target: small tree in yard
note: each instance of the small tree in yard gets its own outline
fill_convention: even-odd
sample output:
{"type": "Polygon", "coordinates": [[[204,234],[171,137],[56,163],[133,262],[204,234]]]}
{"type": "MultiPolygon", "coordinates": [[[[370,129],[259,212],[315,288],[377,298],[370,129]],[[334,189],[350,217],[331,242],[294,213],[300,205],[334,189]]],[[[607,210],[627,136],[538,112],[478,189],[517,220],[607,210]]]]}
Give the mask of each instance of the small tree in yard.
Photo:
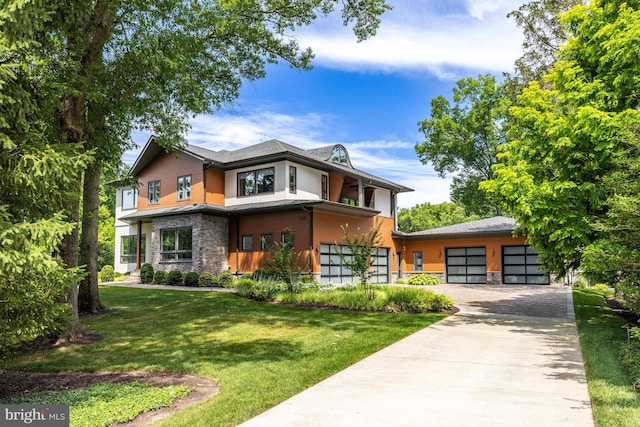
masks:
{"type": "Polygon", "coordinates": [[[359,277],[359,285],[371,300],[375,295],[370,280],[371,274],[372,258],[381,242],[380,228],[381,222],[376,222],[375,226],[369,232],[361,234],[356,233],[352,238],[348,231],[348,224],[341,226],[343,233],[345,243],[350,253],[345,254],[336,242],[335,246],[337,253],[341,259],[341,263],[352,271],[353,275],[359,277]]]}
{"type": "MultiPolygon", "coordinates": [[[[277,279],[282,280],[286,283],[288,291],[292,293],[296,291],[297,280],[301,273],[307,268],[309,261],[309,256],[304,256],[302,252],[295,252],[291,238],[286,238],[285,242],[279,243],[276,242],[272,245],[264,244],[268,249],[271,257],[264,262],[270,273],[274,275],[277,279]]],[[[288,229],[283,230],[286,236],[292,236],[292,231],[288,229]]]]}

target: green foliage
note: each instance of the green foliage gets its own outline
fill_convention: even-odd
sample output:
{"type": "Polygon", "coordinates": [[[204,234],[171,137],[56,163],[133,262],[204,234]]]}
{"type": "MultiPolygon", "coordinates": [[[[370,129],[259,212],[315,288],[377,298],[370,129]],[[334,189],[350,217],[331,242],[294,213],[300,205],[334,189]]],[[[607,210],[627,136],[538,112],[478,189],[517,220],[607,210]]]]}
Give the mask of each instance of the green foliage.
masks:
{"type": "Polygon", "coordinates": [[[562,21],[573,38],[558,52],[558,60],[546,77],[544,86],[534,81],[522,92],[518,105],[511,109],[513,127],[510,131],[511,140],[500,148],[500,163],[494,169],[495,179],[482,187],[502,202],[521,227],[530,244],[538,249],[547,269],[563,276],[580,267],[593,280],[615,283],[616,271],[632,270],[623,267],[626,260],[633,259],[633,247],[628,246],[629,241],[611,239],[610,230],[619,237],[628,235],[626,208],[616,212],[619,195],[636,197],[628,179],[634,175],[628,168],[638,163],[637,135],[640,124],[640,94],[637,77],[640,72],[640,62],[634,47],[640,40],[640,21],[637,3],[591,2],[587,5],[581,3],[562,16],[562,21]],[[621,218],[626,218],[618,229],[614,223],[621,218]],[[620,263],[610,261],[618,253],[620,263]]]}
{"type": "Polygon", "coordinates": [[[380,232],[381,222],[376,222],[373,228],[367,232],[359,234],[356,232],[353,237],[349,235],[348,224],[341,226],[343,233],[343,239],[349,251],[345,254],[340,246],[336,243],[335,248],[342,264],[352,271],[353,275],[359,279],[359,285],[372,300],[376,297],[370,282],[371,268],[374,254],[378,249],[382,238],[380,232]]]}
{"type": "Polygon", "coordinates": [[[580,289],[583,289],[588,287],[588,283],[584,280],[582,279],[578,279],[573,282],[572,287],[580,289]]]}
{"type": "Polygon", "coordinates": [[[622,365],[629,376],[636,391],[640,392],[640,327],[633,327],[630,331],[630,336],[631,338],[623,350],[622,365]]]}
{"type": "Polygon", "coordinates": [[[99,383],[87,389],[83,389],[55,392],[37,392],[11,398],[2,402],[8,404],[26,404],[49,405],[64,404],[69,406],[69,414],[71,425],[93,427],[100,427],[117,423],[126,423],[142,413],[154,409],[170,406],[175,399],[186,396],[190,390],[184,385],[178,386],[156,387],[135,382],[126,384],[109,384],[99,383]]]}
{"type": "Polygon", "coordinates": [[[81,275],[79,269],[65,269],[60,262],[51,256],[64,235],[71,229],[58,214],[51,218],[33,223],[26,221],[14,223],[5,206],[0,207],[0,358],[14,346],[40,338],[54,336],[64,330],[70,318],[67,304],[62,302],[66,291],[81,275]]]}
{"type": "Polygon", "coordinates": [[[166,271],[162,270],[157,270],[154,274],[154,276],[153,283],[158,284],[167,284],[167,278],[168,274],[166,271]]]}
{"type": "Polygon", "coordinates": [[[169,272],[166,279],[166,284],[169,285],[178,286],[183,284],[183,275],[182,271],[175,269],[169,272]]]}
{"type": "Polygon", "coordinates": [[[405,232],[414,232],[456,224],[473,220],[482,219],[476,215],[466,215],[464,207],[448,202],[433,205],[429,203],[419,204],[409,209],[405,208],[401,208],[398,212],[398,230],[405,232]]]}
{"type": "Polygon", "coordinates": [[[275,295],[280,292],[288,291],[288,287],[284,282],[273,279],[264,278],[258,281],[248,278],[241,278],[236,281],[235,288],[238,294],[241,296],[260,301],[266,301],[274,299],[275,295]]]}
{"type": "Polygon", "coordinates": [[[209,272],[204,272],[199,276],[198,281],[198,286],[203,287],[209,287],[220,286],[218,278],[213,274],[209,272]]]}
{"type": "Polygon", "coordinates": [[[408,278],[408,284],[418,286],[435,286],[440,285],[440,281],[436,276],[422,273],[418,274],[412,275],[408,278]]]}
{"type": "Polygon", "coordinates": [[[421,162],[431,164],[441,177],[450,174],[454,175],[451,190],[451,198],[455,203],[464,207],[466,215],[477,215],[483,217],[495,216],[499,211],[497,203],[488,197],[478,188],[479,182],[493,178],[492,165],[497,163],[497,147],[505,141],[506,136],[504,127],[511,102],[505,91],[505,87],[497,82],[494,76],[487,74],[472,78],[465,78],[458,81],[453,91],[453,107],[444,96],[439,96],[431,100],[431,118],[420,121],[420,130],[425,136],[424,142],[416,144],[415,149],[421,162]]]}
{"type": "Polygon", "coordinates": [[[187,272],[184,276],[184,285],[187,286],[198,286],[199,282],[199,274],[196,272],[187,272]]]}
{"type": "Polygon", "coordinates": [[[228,270],[224,270],[220,275],[218,279],[218,282],[220,286],[225,288],[229,288],[233,287],[234,283],[234,277],[232,273],[228,270]]]}
{"type": "Polygon", "coordinates": [[[328,289],[320,289],[314,288],[304,289],[295,294],[285,292],[275,293],[275,300],[284,303],[334,307],[348,310],[416,313],[437,312],[449,309],[453,306],[453,301],[445,295],[435,294],[431,291],[417,288],[394,286],[372,286],[373,299],[369,291],[364,291],[361,287],[353,286],[347,286],[328,289]]]}
{"type": "Polygon", "coordinates": [[[140,273],[140,279],[141,283],[149,283],[153,282],[154,276],[154,271],[153,267],[150,263],[146,263],[141,266],[140,273]]]}
{"type": "MultiPolygon", "coordinates": [[[[270,257],[265,260],[265,264],[267,268],[266,274],[271,276],[276,280],[281,280],[285,282],[290,292],[295,292],[298,284],[300,275],[308,267],[310,256],[304,256],[302,251],[296,252],[293,249],[293,245],[289,240],[283,243],[274,242],[273,246],[266,245],[269,251],[270,257]]],[[[291,233],[291,230],[285,228],[284,233],[291,233]]]]}
{"type": "Polygon", "coordinates": [[[101,280],[103,282],[113,282],[114,280],[114,270],[113,266],[109,265],[104,265],[106,266],[103,266],[100,272],[101,280]]]}

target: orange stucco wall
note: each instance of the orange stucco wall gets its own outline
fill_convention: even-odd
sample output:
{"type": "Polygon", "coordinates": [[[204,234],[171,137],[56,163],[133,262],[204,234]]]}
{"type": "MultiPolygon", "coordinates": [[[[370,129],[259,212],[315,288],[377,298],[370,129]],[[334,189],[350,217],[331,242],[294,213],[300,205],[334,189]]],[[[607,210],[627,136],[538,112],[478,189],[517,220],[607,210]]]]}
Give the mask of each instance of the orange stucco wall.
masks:
{"type": "Polygon", "coordinates": [[[138,210],[162,208],[174,206],[180,206],[185,204],[204,203],[204,196],[203,173],[202,162],[186,154],[181,154],[178,158],[174,154],[166,153],[162,153],[156,157],[152,163],[148,166],[138,175],[139,186],[138,210]],[[191,175],[191,199],[177,201],[177,177],[186,175],[191,175]],[[148,199],[148,182],[160,180],[160,203],[154,204],[149,204],[148,199]]]}
{"type": "Polygon", "coordinates": [[[294,236],[295,252],[303,251],[303,256],[308,255],[310,242],[309,225],[310,218],[309,213],[302,210],[242,216],[231,220],[229,232],[230,236],[229,259],[229,265],[233,271],[244,272],[250,272],[264,267],[265,258],[270,253],[260,250],[260,242],[261,234],[272,234],[275,242],[280,242],[282,232],[286,229],[293,230],[294,236]],[[248,252],[242,251],[242,237],[246,235],[253,235],[253,251],[248,252]]]}
{"type": "Polygon", "coordinates": [[[501,252],[502,246],[526,244],[524,237],[492,237],[488,238],[477,238],[434,240],[408,241],[397,241],[396,243],[399,251],[402,251],[402,272],[414,271],[413,264],[413,252],[423,251],[423,272],[445,273],[445,249],[449,248],[464,247],[486,247],[487,271],[494,272],[501,272],[501,252]]]}

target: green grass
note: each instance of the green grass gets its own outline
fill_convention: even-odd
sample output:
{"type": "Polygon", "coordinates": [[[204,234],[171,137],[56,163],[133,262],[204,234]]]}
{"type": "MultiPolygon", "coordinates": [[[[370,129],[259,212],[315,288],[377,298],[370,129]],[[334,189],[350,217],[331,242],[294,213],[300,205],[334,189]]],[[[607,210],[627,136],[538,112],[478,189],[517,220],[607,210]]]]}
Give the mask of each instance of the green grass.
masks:
{"type": "Polygon", "coordinates": [[[71,427],[105,427],[116,422],[126,422],[133,419],[142,412],[171,405],[176,398],[184,396],[188,393],[188,386],[180,386],[156,387],[135,382],[127,384],[97,384],[87,389],[63,391],[59,392],[41,392],[20,396],[2,401],[3,403],[16,404],[70,404],[69,418],[71,427]]]}
{"type": "Polygon", "coordinates": [[[573,293],[577,324],[587,376],[589,392],[591,397],[595,422],[597,427],[619,426],[640,426],[640,398],[634,389],[628,376],[621,365],[621,351],[627,340],[627,335],[625,330],[621,328],[626,322],[611,311],[607,306],[604,299],[604,292],[584,289],[574,289],[573,293]]]}
{"type": "Polygon", "coordinates": [[[84,318],[83,323],[87,330],[104,334],[105,339],[92,345],[66,348],[26,355],[10,362],[9,367],[42,371],[157,370],[191,373],[216,380],[220,386],[220,393],[208,400],[179,412],[159,423],[168,426],[210,426],[235,425],[258,414],[340,370],[406,336],[444,317],[440,314],[403,314],[342,312],[286,307],[247,300],[228,293],[145,290],[104,286],[101,290],[102,303],[119,311],[114,314],[84,318]]]}

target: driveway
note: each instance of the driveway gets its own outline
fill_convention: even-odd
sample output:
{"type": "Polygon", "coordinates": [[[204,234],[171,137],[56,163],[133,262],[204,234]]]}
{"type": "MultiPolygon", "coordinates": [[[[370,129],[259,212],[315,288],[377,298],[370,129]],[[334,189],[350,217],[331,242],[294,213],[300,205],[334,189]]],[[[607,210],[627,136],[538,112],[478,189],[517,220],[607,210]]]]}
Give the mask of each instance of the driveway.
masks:
{"type": "Polygon", "coordinates": [[[452,296],[461,311],[380,351],[306,390],[247,422],[242,426],[549,426],[593,426],[591,407],[574,317],[570,290],[562,286],[479,286],[443,285],[431,289],[452,296]]]}

